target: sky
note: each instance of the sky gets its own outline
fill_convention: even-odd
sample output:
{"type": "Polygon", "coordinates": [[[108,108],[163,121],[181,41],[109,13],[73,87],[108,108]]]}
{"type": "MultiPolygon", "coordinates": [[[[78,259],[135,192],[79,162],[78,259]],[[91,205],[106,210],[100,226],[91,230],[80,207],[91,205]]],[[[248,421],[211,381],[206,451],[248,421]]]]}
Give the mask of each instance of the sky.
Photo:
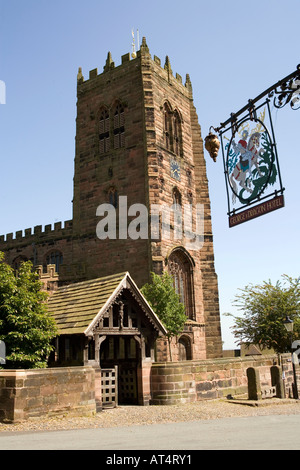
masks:
{"type": "MultiPolygon", "coordinates": [[[[1,206],[0,233],[4,234],[41,225],[72,219],[73,180],[75,148],[76,88],[78,67],[82,67],[83,76],[88,79],[89,71],[97,67],[101,74],[109,50],[117,66],[121,64],[121,56],[131,51],[132,38],[131,31],[139,31],[140,40],[145,35],[152,57],[157,55],[163,63],[168,54],[173,72],[178,73],[185,79],[186,74],[190,74],[195,105],[204,138],[208,134],[210,126],[216,127],[271,85],[294,71],[300,62],[299,41],[297,22],[300,12],[300,0],[286,0],[283,5],[280,0],[225,1],[187,0],[183,2],[176,0],[129,1],[75,0],[0,0],[0,85],[4,83],[6,91],[5,104],[0,104],[0,161],[1,169],[0,202],[1,206]]],[[[233,321],[223,313],[241,314],[234,309],[232,303],[239,290],[250,284],[259,284],[270,279],[274,284],[284,274],[298,278],[300,265],[299,178],[297,174],[300,150],[299,134],[300,110],[294,111],[287,106],[279,110],[272,107],[272,116],[285,195],[285,207],[271,213],[232,228],[228,227],[227,200],[222,157],[220,153],[215,163],[205,151],[211,204],[216,270],[218,276],[222,335],[225,349],[237,348],[231,329],[233,321]]]]}

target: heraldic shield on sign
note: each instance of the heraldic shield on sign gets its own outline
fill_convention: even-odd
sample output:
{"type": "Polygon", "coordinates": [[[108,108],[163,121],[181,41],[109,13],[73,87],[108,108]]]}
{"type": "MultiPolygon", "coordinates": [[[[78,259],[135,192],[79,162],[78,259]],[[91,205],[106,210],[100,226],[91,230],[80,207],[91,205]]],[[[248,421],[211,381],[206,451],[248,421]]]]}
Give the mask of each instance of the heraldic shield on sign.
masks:
{"type": "Polygon", "coordinates": [[[284,206],[283,193],[284,189],[282,185],[270,112],[267,102],[259,108],[238,120],[221,134],[224,165],[229,209],[228,213],[230,227],[234,226],[284,206]],[[229,136],[225,136],[228,130],[229,136]],[[260,113],[256,112],[260,109],[260,113]]]}

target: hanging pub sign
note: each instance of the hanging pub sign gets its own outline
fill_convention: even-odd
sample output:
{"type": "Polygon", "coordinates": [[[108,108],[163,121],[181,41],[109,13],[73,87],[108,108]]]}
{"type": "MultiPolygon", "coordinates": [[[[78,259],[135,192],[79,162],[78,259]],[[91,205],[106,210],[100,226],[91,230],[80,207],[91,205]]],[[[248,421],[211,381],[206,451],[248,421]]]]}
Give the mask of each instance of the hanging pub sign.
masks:
{"type": "Polygon", "coordinates": [[[275,140],[268,101],[263,103],[260,107],[255,109],[251,108],[249,112],[243,115],[239,120],[235,120],[232,125],[221,134],[221,141],[228,202],[229,227],[234,226],[284,206],[283,191],[275,140]]]}
{"type": "Polygon", "coordinates": [[[274,106],[279,109],[289,103],[292,109],[300,109],[300,65],[295,72],[263,92],[254,100],[249,100],[248,104],[237,113],[231,114],[230,118],[217,129],[212,128],[219,133],[220,141],[211,131],[205,140],[205,147],[215,162],[220,145],[222,152],[226,185],[228,206],[229,226],[233,227],[240,224],[278,209],[284,207],[284,188],[282,184],[270,106],[270,98],[274,97],[274,106]]]}

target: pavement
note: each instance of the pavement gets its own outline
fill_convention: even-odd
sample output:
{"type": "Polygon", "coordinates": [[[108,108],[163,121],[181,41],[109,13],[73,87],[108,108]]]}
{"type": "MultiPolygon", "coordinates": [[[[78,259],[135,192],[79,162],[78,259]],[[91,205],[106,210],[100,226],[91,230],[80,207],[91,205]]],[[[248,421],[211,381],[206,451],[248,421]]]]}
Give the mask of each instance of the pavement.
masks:
{"type": "MultiPolygon", "coordinates": [[[[201,420],[144,425],[139,425],[116,427],[33,432],[2,432],[0,436],[0,450],[104,450],[106,458],[117,455],[122,457],[122,451],[132,451],[132,455],[138,455],[138,451],[170,451],[178,453],[182,456],[187,455],[187,451],[212,450],[300,450],[300,415],[277,415],[234,417],[209,420],[201,420]],[[110,453],[106,451],[115,451],[110,453]]],[[[142,466],[142,461],[132,461],[132,466],[142,466]]]]}

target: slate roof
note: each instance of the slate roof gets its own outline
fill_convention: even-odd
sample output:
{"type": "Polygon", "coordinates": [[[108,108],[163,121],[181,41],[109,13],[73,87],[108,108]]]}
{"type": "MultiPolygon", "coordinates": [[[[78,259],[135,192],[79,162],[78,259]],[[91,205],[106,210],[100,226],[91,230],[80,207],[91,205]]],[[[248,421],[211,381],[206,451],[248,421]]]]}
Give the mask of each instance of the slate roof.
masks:
{"type": "Polygon", "coordinates": [[[59,335],[66,334],[87,334],[87,333],[112,303],[122,289],[130,287],[138,297],[153,324],[161,333],[166,334],[166,330],[141,293],[130,276],[128,272],[127,272],[60,287],[53,293],[48,302],[48,307],[49,311],[56,321],[59,335]]]}

